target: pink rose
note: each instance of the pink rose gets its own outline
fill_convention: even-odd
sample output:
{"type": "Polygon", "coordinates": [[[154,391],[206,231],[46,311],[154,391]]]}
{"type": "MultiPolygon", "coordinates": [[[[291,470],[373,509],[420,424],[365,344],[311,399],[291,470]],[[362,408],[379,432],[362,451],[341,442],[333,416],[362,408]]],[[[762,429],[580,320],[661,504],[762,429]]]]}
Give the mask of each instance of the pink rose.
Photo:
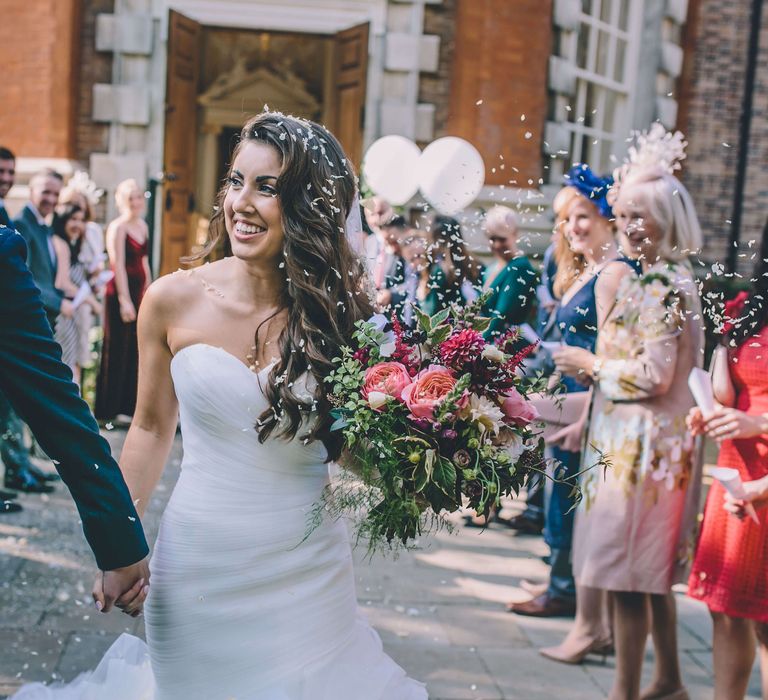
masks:
{"type": "MultiPolygon", "coordinates": [[[[405,366],[398,362],[383,362],[366,369],[362,391],[363,398],[368,400],[371,394],[383,394],[401,400],[402,391],[412,380],[405,366]]],[[[375,396],[374,401],[377,405],[370,404],[375,408],[381,408],[380,397],[375,396]]]]}
{"type": "Polygon", "coordinates": [[[528,401],[514,388],[510,388],[507,393],[503,398],[501,408],[507,422],[514,423],[520,425],[525,425],[537,419],[539,416],[537,409],[528,401]]]}
{"type": "Polygon", "coordinates": [[[454,387],[457,381],[448,368],[436,365],[431,365],[426,369],[421,371],[412,383],[405,387],[402,392],[402,398],[414,417],[432,419],[434,414],[434,409],[454,387]]]}

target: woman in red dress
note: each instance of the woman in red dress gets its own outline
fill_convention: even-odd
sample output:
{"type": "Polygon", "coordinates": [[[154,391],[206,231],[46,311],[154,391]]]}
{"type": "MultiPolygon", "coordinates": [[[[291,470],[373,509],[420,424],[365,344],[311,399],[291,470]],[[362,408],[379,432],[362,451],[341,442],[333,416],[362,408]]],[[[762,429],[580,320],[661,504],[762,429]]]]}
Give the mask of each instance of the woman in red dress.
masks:
{"type": "Polygon", "coordinates": [[[752,292],[739,295],[726,309],[727,322],[724,337],[728,343],[716,349],[713,368],[713,388],[720,407],[705,420],[699,409],[693,409],[688,418],[693,434],[706,434],[720,443],[718,466],[738,469],[745,488],[746,500],[737,501],[730,497],[718,482],[713,483],[708,496],[701,533],[689,582],[689,595],[707,603],[713,619],[714,632],[713,651],[716,700],[735,700],[744,698],[755,657],[756,640],[759,647],[763,699],[768,700],[768,262],[768,228],[767,224],[752,292]],[[747,499],[757,510],[757,523],[744,511],[747,499]]]}
{"type": "Polygon", "coordinates": [[[101,420],[114,420],[126,424],[130,422],[136,403],[138,373],[138,355],[136,323],[138,309],[145,291],[151,281],[147,255],[148,245],[148,228],[142,217],[145,211],[145,194],[133,179],[121,182],[117,187],[115,197],[120,214],[109,226],[107,232],[107,248],[114,277],[106,287],[104,330],[101,365],[97,383],[95,414],[101,420]]]}

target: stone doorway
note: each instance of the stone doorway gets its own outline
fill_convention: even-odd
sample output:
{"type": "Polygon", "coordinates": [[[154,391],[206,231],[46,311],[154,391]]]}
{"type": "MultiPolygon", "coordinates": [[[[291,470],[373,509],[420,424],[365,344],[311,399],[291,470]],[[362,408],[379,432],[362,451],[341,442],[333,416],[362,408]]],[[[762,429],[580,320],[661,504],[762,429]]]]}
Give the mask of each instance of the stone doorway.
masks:
{"type": "Polygon", "coordinates": [[[199,249],[207,234],[207,223],[241,126],[248,117],[268,108],[319,121],[329,126],[339,137],[351,158],[359,165],[362,149],[368,49],[368,23],[330,35],[204,26],[172,10],[169,23],[164,164],[165,177],[160,274],[178,269],[179,258],[199,249]]]}

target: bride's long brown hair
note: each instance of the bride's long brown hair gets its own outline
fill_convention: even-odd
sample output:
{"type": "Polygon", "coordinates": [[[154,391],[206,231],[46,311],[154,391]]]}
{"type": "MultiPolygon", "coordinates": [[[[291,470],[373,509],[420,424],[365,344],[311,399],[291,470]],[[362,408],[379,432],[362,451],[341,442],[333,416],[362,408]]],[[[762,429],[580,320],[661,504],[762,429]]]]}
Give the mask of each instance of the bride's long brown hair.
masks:
{"type": "MultiPolygon", "coordinates": [[[[309,409],[294,392],[294,385],[306,371],[315,378],[314,401],[317,417],[305,438],[323,441],[331,459],[337,459],[342,448],[339,433],[329,431],[332,421],[325,380],[334,367],[331,360],[339,355],[342,346],[350,344],[356,321],[370,317],[373,308],[366,292],[365,267],[349,246],[346,233],[346,220],[355,199],[356,175],[339,142],[323,127],[313,122],[274,112],[264,112],[252,118],[244,125],[232,158],[232,162],[247,142],[265,143],[274,148],[280,157],[281,167],[276,186],[282,209],[283,257],[281,264],[286,279],[280,295],[279,310],[287,310],[287,322],[278,340],[279,360],[268,375],[265,392],[270,408],[264,411],[255,425],[262,443],[271,435],[289,440],[295,438],[309,409]]],[[[223,204],[228,187],[226,183],[219,192],[215,211],[210,223],[208,242],[194,259],[205,258],[222,240],[227,241],[223,204]]]]}

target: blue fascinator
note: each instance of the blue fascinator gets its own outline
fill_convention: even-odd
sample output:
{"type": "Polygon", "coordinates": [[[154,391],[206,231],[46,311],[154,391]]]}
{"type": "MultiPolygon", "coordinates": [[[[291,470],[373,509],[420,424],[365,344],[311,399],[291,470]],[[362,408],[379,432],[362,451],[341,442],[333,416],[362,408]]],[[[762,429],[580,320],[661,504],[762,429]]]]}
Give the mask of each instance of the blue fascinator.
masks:
{"type": "Polygon", "coordinates": [[[613,218],[612,208],[607,199],[608,193],[613,182],[612,176],[602,177],[595,174],[587,164],[581,163],[574,165],[564,177],[565,184],[576,189],[596,206],[602,216],[609,219],[613,218]]]}

